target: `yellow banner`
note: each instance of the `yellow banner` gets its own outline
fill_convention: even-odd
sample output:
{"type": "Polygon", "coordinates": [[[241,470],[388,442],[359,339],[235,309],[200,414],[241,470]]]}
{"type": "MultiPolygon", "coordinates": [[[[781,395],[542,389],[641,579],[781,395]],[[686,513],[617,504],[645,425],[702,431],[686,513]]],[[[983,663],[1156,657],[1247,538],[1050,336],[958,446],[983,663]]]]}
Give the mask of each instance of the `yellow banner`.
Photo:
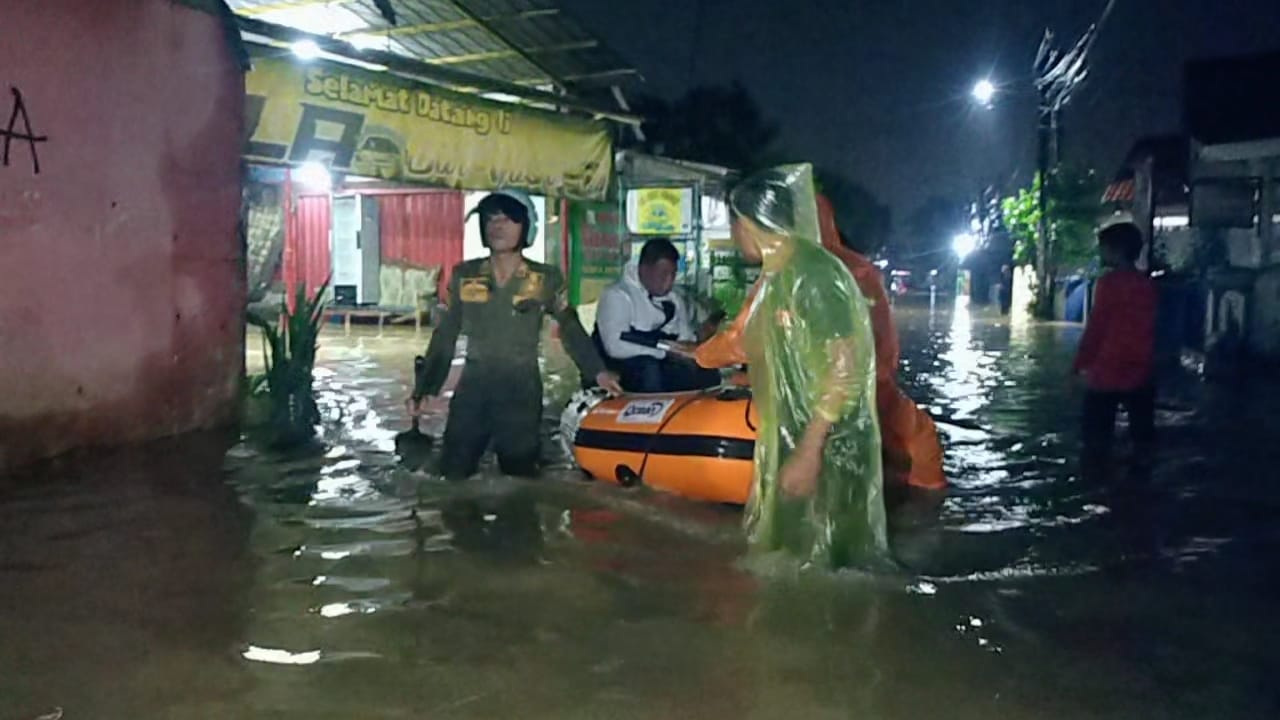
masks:
{"type": "Polygon", "coordinates": [[[246,79],[249,140],[245,155],[254,160],[295,163],[323,161],[335,169],[360,175],[462,189],[480,190],[511,187],[542,195],[601,200],[606,195],[612,164],[611,136],[603,123],[492,102],[379,73],[321,61],[296,63],[283,59],[258,57],[246,79]]]}

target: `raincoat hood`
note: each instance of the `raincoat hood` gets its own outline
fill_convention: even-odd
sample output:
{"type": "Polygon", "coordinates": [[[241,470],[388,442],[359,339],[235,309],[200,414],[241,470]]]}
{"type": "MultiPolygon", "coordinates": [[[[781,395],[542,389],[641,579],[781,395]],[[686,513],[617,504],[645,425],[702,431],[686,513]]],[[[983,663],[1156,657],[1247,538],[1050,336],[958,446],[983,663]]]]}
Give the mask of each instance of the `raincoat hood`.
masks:
{"type": "Polygon", "coordinates": [[[808,163],[781,166],[763,171],[749,177],[736,186],[730,194],[730,205],[735,214],[747,218],[781,241],[819,243],[819,220],[812,166],[808,163]]]}

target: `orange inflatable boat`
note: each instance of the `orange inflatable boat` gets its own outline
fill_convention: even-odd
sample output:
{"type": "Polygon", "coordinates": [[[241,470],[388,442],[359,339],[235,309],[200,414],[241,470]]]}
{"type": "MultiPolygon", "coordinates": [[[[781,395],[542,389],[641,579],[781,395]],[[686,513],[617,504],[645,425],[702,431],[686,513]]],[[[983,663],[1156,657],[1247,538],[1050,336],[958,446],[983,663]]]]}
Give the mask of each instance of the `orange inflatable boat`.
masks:
{"type": "Polygon", "coordinates": [[[746,503],[752,480],[754,450],[758,418],[749,388],[732,386],[685,393],[629,395],[607,399],[597,390],[577,393],[561,418],[561,435],[565,448],[581,469],[594,478],[627,486],[639,484],[696,500],[738,504],[746,503]]]}

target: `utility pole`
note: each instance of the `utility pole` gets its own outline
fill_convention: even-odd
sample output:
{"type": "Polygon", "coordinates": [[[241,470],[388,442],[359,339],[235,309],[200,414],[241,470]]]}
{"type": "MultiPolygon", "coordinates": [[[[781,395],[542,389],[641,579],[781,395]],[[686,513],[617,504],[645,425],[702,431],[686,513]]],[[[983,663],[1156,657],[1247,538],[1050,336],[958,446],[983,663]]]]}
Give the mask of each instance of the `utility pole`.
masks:
{"type": "MultiPolygon", "coordinates": [[[[1052,308],[1045,304],[1052,302],[1053,293],[1049,263],[1051,236],[1048,202],[1052,171],[1054,163],[1050,155],[1050,138],[1052,130],[1054,112],[1049,102],[1048,93],[1040,86],[1039,91],[1038,144],[1037,161],[1039,184],[1037,203],[1039,209],[1037,232],[1036,276],[1038,280],[1033,313],[1037,317],[1048,319],[1052,314],[1052,308]]],[[[1046,42],[1052,36],[1046,32],[1046,42]]]]}
{"type": "Polygon", "coordinates": [[[1038,98],[1038,120],[1037,124],[1039,185],[1038,202],[1039,213],[1036,262],[1037,288],[1034,313],[1041,319],[1049,319],[1053,316],[1054,282],[1057,268],[1053,224],[1050,214],[1050,200],[1060,162],[1060,113],[1088,75],[1088,55],[1102,26],[1113,10],[1116,0],[1108,0],[1100,17],[1068,51],[1062,52],[1052,47],[1054,39],[1053,32],[1046,30],[1034,62],[1035,82],[1038,98]]]}

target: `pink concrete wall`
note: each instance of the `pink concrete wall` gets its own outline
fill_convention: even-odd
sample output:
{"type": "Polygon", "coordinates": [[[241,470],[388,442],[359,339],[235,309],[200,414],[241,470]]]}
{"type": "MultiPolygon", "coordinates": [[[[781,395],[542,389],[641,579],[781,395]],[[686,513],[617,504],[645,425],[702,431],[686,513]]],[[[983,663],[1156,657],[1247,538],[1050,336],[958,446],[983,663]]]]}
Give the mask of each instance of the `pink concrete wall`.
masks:
{"type": "Polygon", "coordinates": [[[232,421],[242,363],[244,288],[242,253],[237,233],[244,90],[242,77],[216,17],[166,0],[6,0],[0,8],[0,469],[81,446],[101,446],[148,439],[232,421]],[[38,173],[23,119],[8,127],[17,89],[37,140],[38,173]]]}

